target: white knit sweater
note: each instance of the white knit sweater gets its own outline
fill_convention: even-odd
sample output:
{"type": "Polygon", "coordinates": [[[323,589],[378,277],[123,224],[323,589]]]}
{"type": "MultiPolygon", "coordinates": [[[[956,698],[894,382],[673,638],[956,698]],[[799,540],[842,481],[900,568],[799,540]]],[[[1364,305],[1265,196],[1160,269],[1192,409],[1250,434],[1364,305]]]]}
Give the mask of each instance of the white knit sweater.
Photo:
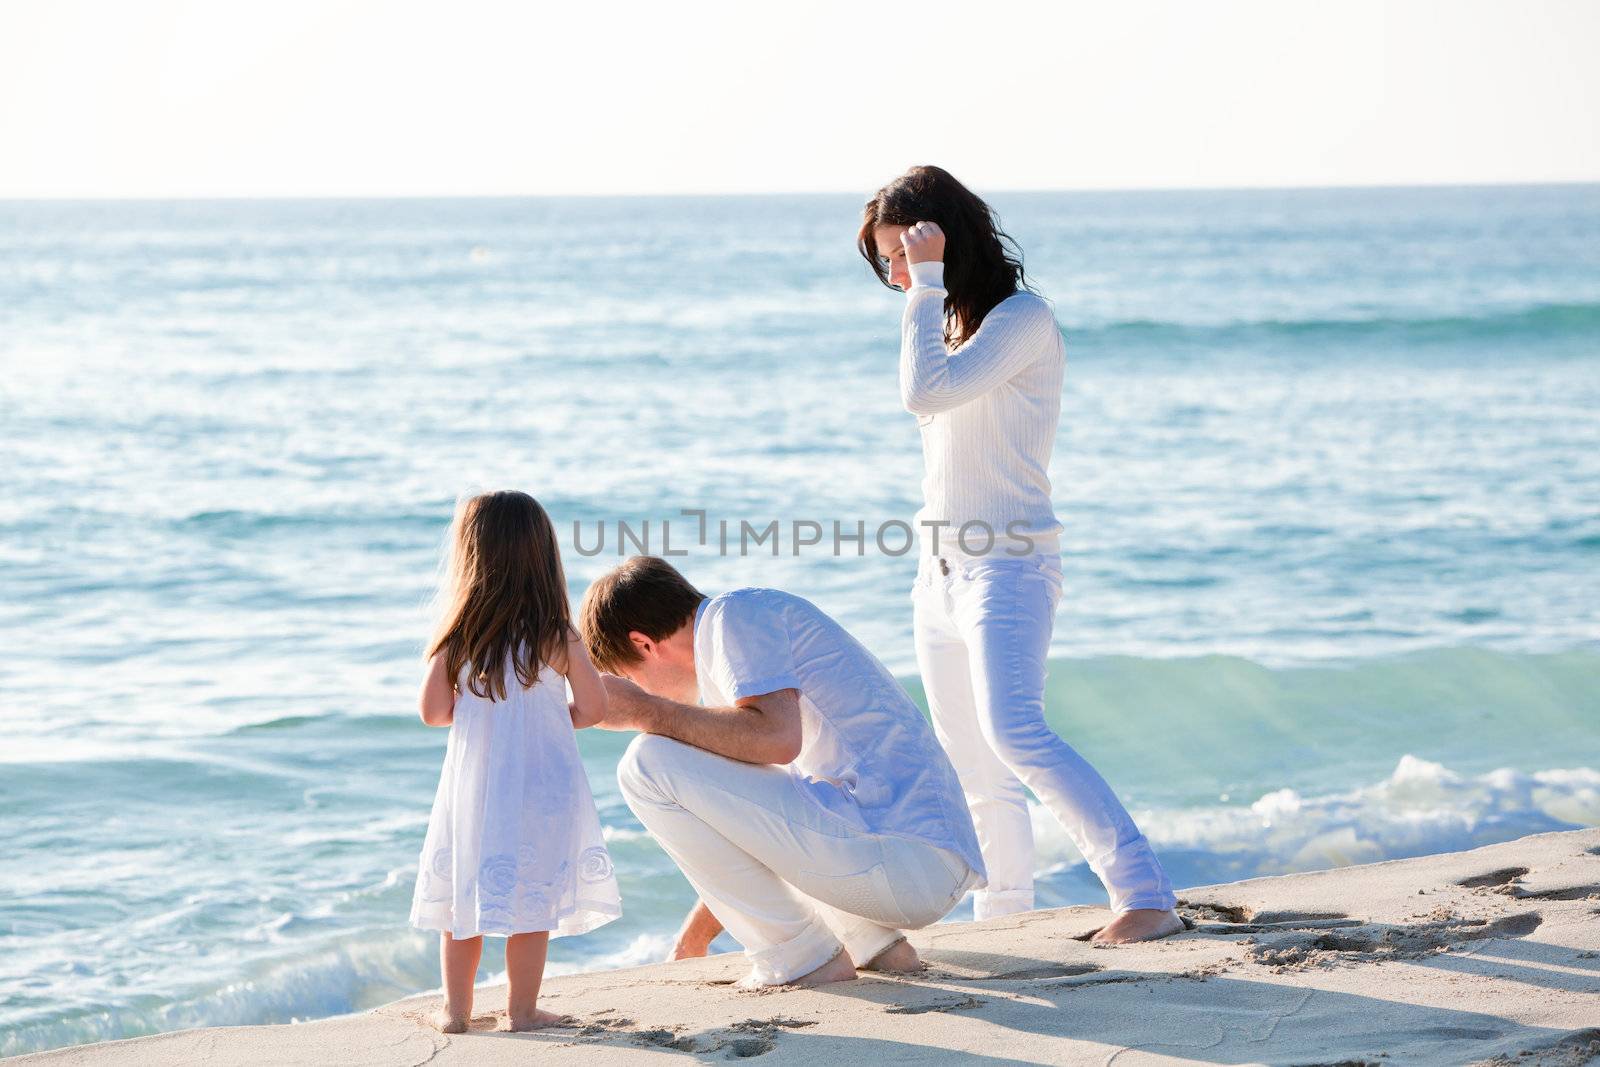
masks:
{"type": "Polygon", "coordinates": [[[1021,537],[1032,541],[1034,553],[1058,553],[1061,527],[1053,511],[1048,469],[1058,422],[1065,363],[1064,344],[1051,307],[1037,295],[1019,291],[987,313],[978,331],[955,351],[943,344],[945,290],[942,262],[910,264],[911,281],[902,323],[900,382],[903,407],[919,418],[925,465],[924,506],[916,516],[924,553],[945,557],[1006,557],[1028,554],[1021,537]],[[981,522],[994,531],[994,544],[986,547],[988,536],[981,522]],[[964,540],[957,536],[963,525],[971,523],[964,540]]]}

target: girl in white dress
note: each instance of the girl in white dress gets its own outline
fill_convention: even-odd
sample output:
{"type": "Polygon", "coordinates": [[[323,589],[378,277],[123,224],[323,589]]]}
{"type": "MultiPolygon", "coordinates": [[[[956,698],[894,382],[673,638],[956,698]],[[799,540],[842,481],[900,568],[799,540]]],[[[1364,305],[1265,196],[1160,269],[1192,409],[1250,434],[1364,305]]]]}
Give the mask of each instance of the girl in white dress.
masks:
{"type": "Polygon", "coordinates": [[[600,722],[606,714],[606,691],[571,623],[565,580],[554,529],[544,509],[527,494],[507,491],[478,495],[462,502],[453,522],[440,621],[428,649],[429,661],[420,696],[420,715],[427,725],[450,727],[446,756],[421,856],[411,915],[413,926],[440,931],[445,1005],[435,1024],[446,1033],[464,1032],[471,1017],[473,988],[485,934],[507,937],[508,1029],[526,1030],[560,1021],[560,1017],[536,1008],[549,937],[587,932],[620,916],[620,896],[573,731],[600,722]]]}

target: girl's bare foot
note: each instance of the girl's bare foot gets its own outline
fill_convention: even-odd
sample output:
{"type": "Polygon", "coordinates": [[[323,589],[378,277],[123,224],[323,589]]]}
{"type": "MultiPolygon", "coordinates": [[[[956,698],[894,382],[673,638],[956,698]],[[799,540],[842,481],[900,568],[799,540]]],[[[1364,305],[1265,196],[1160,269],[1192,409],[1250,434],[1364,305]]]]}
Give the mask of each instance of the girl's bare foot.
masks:
{"type": "Polygon", "coordinates": [[[505,1030],[512,1032],[523,1032],[572,1022],[571,1016],[563,1015],[540,1009],[536,1009],[531,1016],[508,1016],[505,1030]]]}
{"type": "Polygon", "coordinates": [[[903,936],[863,965],[860,969],[891,973],[902,973],[920,971],[923,965],[917,952],[903,936]]]}
{"type": "Polygon", "coordinates": [[[821,966],[787,984],[794,987],[809,987],[836,982],[854,980],[856,976],[855,966],[848,953],[842,948],[837,954],[821,966]]]}
{"type": "Polygon", "coordinates": [[[1094,934],[1090,941],[1097,944],[1119,944],[1158,939],[1183,931],[1185,927],[1182,920],[1175,911],[1159,909],[1135,909],[1120,914],[1109,924],[1094,934]]]}
{"type": "Polygon", "coordinates": [[[435,1028],[445,1034],[459,1034],[467,1032],[469,1025],[468,1015],[453,1013],[446,1007],[435,1014],[432,1021],[435,1028]]]}

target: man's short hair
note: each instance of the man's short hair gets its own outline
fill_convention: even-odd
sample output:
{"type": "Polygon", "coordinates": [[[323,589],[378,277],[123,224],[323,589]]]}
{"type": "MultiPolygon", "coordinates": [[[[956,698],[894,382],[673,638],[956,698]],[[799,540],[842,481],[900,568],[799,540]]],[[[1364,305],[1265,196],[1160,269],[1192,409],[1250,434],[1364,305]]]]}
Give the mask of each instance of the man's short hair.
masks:
{"type": "Polygon", "coordinates": [[[587,590],[580,611],[580,632],[592,662],[599,670],[611,673],[642,660],[629,636],[637,631],[657,641],[668,637],[692,619],[700,603],[706,598],[667,562],[659,557],[635,556],[595,581],[587,590]]]}

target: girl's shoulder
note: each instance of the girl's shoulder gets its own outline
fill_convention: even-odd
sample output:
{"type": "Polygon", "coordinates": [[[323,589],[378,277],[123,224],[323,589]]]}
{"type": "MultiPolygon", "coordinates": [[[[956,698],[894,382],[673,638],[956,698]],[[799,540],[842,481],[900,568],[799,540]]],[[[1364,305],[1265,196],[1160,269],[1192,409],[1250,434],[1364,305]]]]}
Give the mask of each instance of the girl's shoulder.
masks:
{"type": "Polygon", "coordinates": [[[546,669],[552,670],[559,675],[564,676],[568,673],[569,665],[568,646],[564,643],[545,658],[541,667],[541,674],[546,669]]]}

